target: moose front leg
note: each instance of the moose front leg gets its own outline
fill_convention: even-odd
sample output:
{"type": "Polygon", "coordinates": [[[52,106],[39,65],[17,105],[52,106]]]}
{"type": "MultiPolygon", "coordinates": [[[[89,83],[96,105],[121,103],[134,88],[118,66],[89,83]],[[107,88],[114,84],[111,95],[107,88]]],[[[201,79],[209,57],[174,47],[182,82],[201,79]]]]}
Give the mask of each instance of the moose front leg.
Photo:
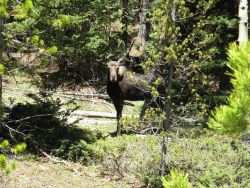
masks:
{"type": "Polygon", "coordinates": [[[122,113],[124,100],[120,99],[122,100],[118,100],[115,102],[114,103],[116,109],[117,115],[117,129],[116,134],[118,137],[121,133],[121,129],[120,120],[122,117],[122,113]]]}

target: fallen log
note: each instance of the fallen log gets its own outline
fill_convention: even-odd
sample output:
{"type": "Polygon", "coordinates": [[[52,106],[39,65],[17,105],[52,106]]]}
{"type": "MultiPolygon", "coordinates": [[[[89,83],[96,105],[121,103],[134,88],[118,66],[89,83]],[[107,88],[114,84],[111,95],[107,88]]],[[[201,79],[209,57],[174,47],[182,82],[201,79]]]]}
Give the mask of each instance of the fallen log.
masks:
{"type": "MultiPolygon", "coordinates": [[[[71,117],[75,117],[79,119],[80,121],[81,117],[98,118],[103,118],[116,119],[116,113],[103,112],[89,111],[80,110],[76,110],[70,113],[70,115],[71,117]]],[[[65,109],[60,109],[62,110],[58,111],[62,113],[68,111],[65,109]]],[[[130,116],[132,115],[124,114],[124,117],[129,116],[130,116]]],[[[136,116],[133,117],[140,117],[136,115],[136,116]]]]}
{"type": "Polygon", "coordinates": [[[90,119],[85,117],[85,118],[79,120],[78,118],[74,117],[68,119],[68,123],[72,123],[77,121],[77,124],[81,126],[85,126],[83,127],[87,126],[100,125],[116,125],[116,120],[112,119],[114,120],[104,120],[94,119],[90,119]]]}
{"type": "MultiPolygon", "coordinates": [[[[70,93],[66,93],[64,94],[56,92],[52,95],[58,96],[64,98],[74,99],[79,100],[89,100],[90,98],[93,99],[101,99],[109,102],[113,102],[112,101],[109,97],[108,95],[102,94],[86,94],[88,93],[84,94],[76,93],[77,94],[70,93]]],[[[124,105],[134,106],[134,104],[130,102],[126,101],[124,101],[124,105]]]]}
{"type": "MultiPolygon", "coordinates": [[[[88,102],[90,98],[93,99],[101,99],[110,102],[112,102],[108,95],[104,94],[92,93],[74,93],[70,92],[54,91],[56,92],[48,91],[45,93],[52,93],[54,97],[55,96],[59,96],[58,97],[70,99],[75,100],[84,101],[88,100],[88,102]]],[[[17,91],[17,90],[22,92],[27,95],[34,94],[38,95],[39,93],[39,91],[38,90],[30,89],[10,88],[4,85],[4,89],[10,91],[17,91]]],[[[126,101],[124,103],[125,105],[134,106],[134,104],[130,102],[126,101]]]]}
{"type": "Polygon", "coordinates": [[[99,112],[89,111],[77,110],[73,112],[72,111],[71,116],[75,116],[79,117],[83,116],[84,117],[99,118],[107,118],[114,119],[116,118],[116,114],[115,113],[99,112]]]}

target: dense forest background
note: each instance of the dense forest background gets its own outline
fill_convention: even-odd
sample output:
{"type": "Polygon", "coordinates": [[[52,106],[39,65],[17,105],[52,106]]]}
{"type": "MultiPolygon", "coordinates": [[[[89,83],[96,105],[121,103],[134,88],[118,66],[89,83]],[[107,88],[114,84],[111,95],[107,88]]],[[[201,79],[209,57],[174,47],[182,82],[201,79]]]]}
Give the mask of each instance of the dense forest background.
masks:
{"type": "MultiPolygon", "coordinates": [[[[94,88],[96,94],[106,94],[105,86],[107,81],[107,62],[126,56],[140,66],[139,71],[146,73],[157,70],[164,79],[167,87],[169,109],[168,116],[170,130],[162,135],[170,137],[166,165],[164,172],[171,183],[177,175],[183,182],[190,181],[187,186],[202,187],[217,187],[226,186],[245,187],[249,186],[249,146],[245,146],[238,138],[215,133],[209,129],[207,122],[215,107],[227,103],[229,95],[233,87],[229,74],[234,71],[227,66],[229,45],[238,39],[238,0],[119,0],[72,0],[26,0],[22,1],[0,0],[0,19],[1,25],[0,46],[0,71],[3,76],[4,87],[9,87],[11,78],[18,82],[20,77],[29,79],[32,86],[36,87],[41,93],[28,95],[33,101],[17,101],[3,97],[3,103],[7,106],[2,116],[1,140],[4,140],[0,146],[2,161],[6,161],[5,155],[18,153],[26,148],[33,155],[40,155],[46,153],[64,160],[79,161],[83,164],[101,163],[103,169],[122,177],[126,174],[134,174],[146,185],[153,187],[163,186],[158,176],[161,157],[161,136],[146,136],[144,141],[137,138],[129,129],[138,130],[142,124],[133,119],[124,119],[124,124],[127,134],[117,138],[110,138],[105,140],[103,132],[79,128],[74,123],[68,124],[67,117],[72,112],[80,107],[74,99],[65,103],[50,96],[57,91],[83,93],[83,88],[94,88]],[[137,162],[128,166],[130,160],[135,152],[135,160],[141,161],[141,167],[137,162]],[[71,108],[62,115],[60,110],[66,106],[71,108]],[[25,143],[10,148],[9,144],[25,142],[25,143]],[[138,125],[135,129],[132,125],[138,125]],[[143,163],[141,157],[145,157],[143,163]],[[132,143],[133,147],[127,143],[132,143]]],[[[13,167],[3,162],[3,166],[8,173],[13,167]]],[[[147,119],[146,125],[152,123],[147,119]]]]}
{"type": "Polygon", "coordinates": [[[230,42],[237,41],[237,1],[181,1],[176,3],[175,18],[174,22],[170,16],[173,12],[171,2],[165,1],[92,1],[85,2],[71,1],[51,1],[45,2],[41,1],[25,1],[25,5],[18,5],[12,10],[8,10],[9,14],[5,21],[5,31],[6,43],[4,51],[6,72],[21,66],[17,61],[23,58],[14,56],[31,56],[31,63],[35,66],[39,65],[47,68],[45,73],[40,73],[42,77],[41,87],[49,89],[55,89],[59,87],[75,87],[79,85],[99,85],[105,83],[106,77],[106,64],[109,59],[117,60],[126,52],[133,41],[135,41],[130,55],[137,57],[144,68],[158,67],[167,80],[170,62],[174,62],[175,68],[173,79],[174,84],[173,97],[176,105],[184,104],[187,109],[183,115],[197,109],[201,117],[206,117],[208,112],[217,104],[224,101],[226,93],[230,88],[229,77],[225,75],[226,69],[225,63],[227,59],[226,50],[230,42]],[[52,70],[58,66],[58,71],[48,72],[47,69],[52,70]],[[26,13],[24,9],[29,9],[29,5],[31,10],[26,13]]]}

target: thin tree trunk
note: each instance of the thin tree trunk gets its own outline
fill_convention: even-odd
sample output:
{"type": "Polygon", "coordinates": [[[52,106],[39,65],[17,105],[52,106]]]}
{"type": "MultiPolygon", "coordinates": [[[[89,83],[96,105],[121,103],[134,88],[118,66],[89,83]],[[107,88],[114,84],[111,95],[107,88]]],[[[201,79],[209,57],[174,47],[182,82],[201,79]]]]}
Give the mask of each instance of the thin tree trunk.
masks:
{"type": "MultiPolygon", "coordinates": [[[[4,63],[3,62],[3,58],[4,42],[4,37],[3,33],[4,27],[4,19],[1,15],[0,18],[0,64],[4,63]]],[[[2,123],[3,108],[2,99],[2,76],[0,73],[0,113],[1,111],[0,116],[0,127],[2,123]]]]}
{"type": "Polygon", "coordinates": [[[239,7],[239,36],[238,40],[240,45],[242,45],[242,43],[244,43],[248,41],[248,1],[246,0],[240,0],[239,7]]]}
{"type": "Polygon", "coordinates": [[[128,23],[129,19],[128,21],[129,11],[129,0],[122,0],[123,7],[122,14],[122,21],[123,27],[122,36],[122,40],[123,40],[125,45],[125,49],[124,52],[126,52],[128,47],[128,23]]]}
{"type": "MultiPolygon", "coordinates": [[[[169,75],[167,88],[166,103],[165,101],[164,111],[166,114],[166,118],[167,119],[163,120],[163,127],[165,134],[167,131],[170,127],[171,123],[170,119],[171,115],[171,102],[172,86],[173,80],[172,80],[174,72],[174,63],[172,60],[170,63],[169,71],[169,75]]],[[[167,153],[168,139],[166,135],[166,134],[163,135],[162,148],[162,153],[160,166],[159,171],[159,175],[162,176],[163,176],[166,169],[166,157],[167,153]]],[[[173,2],[171,16],[172,17],[172,21],[175,22],[176,20],[176,4],[174,3],[173,2]]],[[[164,40],[167,41],[167,39],[164,40]]],[[[166,41],[165,43],[167,43],[166,41]]]]}
{"type": "Polygon", "coordinates": [[[172,85],[173,81],[172,81],[174,69],[174,63],[172,62],[170,62],[169,72],[168,85],[167,89],[166,102],[164,107],[164,111],[166,114],[166,118],[167,119],[163,120],[163,127],[164,131],[167,131],[170,127],[171,121],[170,123],[171,109],[171,99],[172,85]]]}
{"type": "Polygon", "coordinates": [[[162,153],[160,165],[159,172],[159,176],[163,176],[166,168],[166,156],[167,150],[168,140],[168,136],[167,138],[164,134],[162,144],[162,153]]]}
{"type": "Polygon", "coordinates": [[[147,39],[147,20],[146,22],[147,16],[147,11],[149,4],[149,0],[139,0],[139,28],[138,37],[140,44],[140,50],[141,54],[145,55],[145,43],[147,39]]]}

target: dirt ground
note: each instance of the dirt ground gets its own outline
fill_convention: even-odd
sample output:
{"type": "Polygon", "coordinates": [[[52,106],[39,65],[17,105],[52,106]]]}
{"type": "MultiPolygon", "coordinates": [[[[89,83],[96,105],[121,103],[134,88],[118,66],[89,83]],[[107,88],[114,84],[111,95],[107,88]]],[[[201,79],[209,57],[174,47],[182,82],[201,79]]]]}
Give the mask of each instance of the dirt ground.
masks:
{"type": "Polygon", "coordinates": [[[138,188],[144,186],[135,177],[125,178],[120,179],[116,177],[109,177],[101,174],[97,167],[88,167],[75,163],[69,163],[65,164],[59,163],[53,163],[47,160],[31,160],[27,161],[25,160],[18,164],[17,169],[7,176],[2,178],[1,183],[1,188],[60,188],[92,188],[96,187],[105,188],[138,188]]]}

